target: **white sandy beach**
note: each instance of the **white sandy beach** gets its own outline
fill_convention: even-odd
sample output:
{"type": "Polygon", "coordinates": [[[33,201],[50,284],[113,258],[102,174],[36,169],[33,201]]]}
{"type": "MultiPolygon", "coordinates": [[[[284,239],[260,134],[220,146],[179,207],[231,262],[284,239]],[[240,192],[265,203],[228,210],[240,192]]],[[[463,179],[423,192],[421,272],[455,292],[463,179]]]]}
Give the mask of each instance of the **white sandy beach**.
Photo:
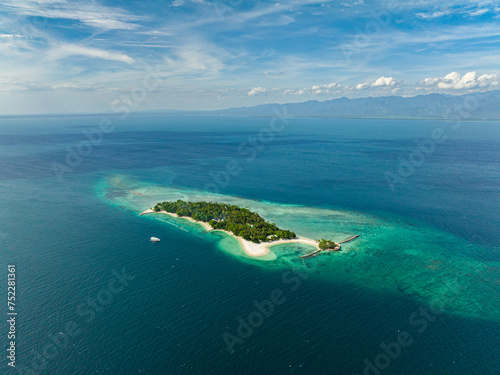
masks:
{"type": "Polygon", "coordinates": [[[318,250],[318,243],[312,239],[301,237],[297,237],[294,239],[287,240],[283,239],[267,242],[255,243],[246,240],[240,237],[236,236],[232,233],[221,229],[214,229],[207,223],[201,221],[197,221],[189,217],[184,216],[180,217],[176,214],[163,211],[159,211],[157,212],[152,209],[148,209],[141,213],[140,215],[156,213],[160,213],[183,219],[202,225],[207,231],[214,231],[216,230],[221,231],[237,239],[246,254],[252,257],[259,257],[267,255],[270,251],[270,247],[277,245],[288,243],[304,243],[313,246],[318,250]]]}
{"type": "Polygon", "coordinates": [[[159,211],[157,212],[152,209],[148,209],[148,210],[142,212],[140,215],[156,213],[166,214],[174,217],[187,220],[191,222],[196,223],[203,226],[207,231],[210,231],[214,229],[208,224],[204,222],[195,220],[190,217],[182,216],[182,217],[177,215],[177,214],[164,211],[159,211]]]}

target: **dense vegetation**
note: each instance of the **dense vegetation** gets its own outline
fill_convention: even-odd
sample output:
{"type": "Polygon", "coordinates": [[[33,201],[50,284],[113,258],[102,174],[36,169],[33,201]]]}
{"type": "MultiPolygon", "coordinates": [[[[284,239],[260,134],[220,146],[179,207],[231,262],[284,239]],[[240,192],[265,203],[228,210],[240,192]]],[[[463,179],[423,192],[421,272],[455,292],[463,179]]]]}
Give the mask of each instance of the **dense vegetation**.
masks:
{"type": "Polygon", "coordinates": [[[319,249],[325,250],[329,249],[333,249],[338,246],[339,246],[338,244],[331,240],[321,239],[322,240],[318,240],[318,245],[319,249]]]}
{"type": "Polygon", "coordinates": [[[167,202],[157,203],[153,210],[157,212],[162,210],[171,213],[175,213],[179,216],[188,216],[195,220],[206,222],[215,229],[222,229],[230,232],[247,240],[257,243],[280,239],[292,239],[296,237],[295,233],[288,230],[283,230],[279,228],[273,223],[267,222],[256,213],[244,208],[228,204],[209,202],[187,202],[180,199],[175,202],[167,202]]]}

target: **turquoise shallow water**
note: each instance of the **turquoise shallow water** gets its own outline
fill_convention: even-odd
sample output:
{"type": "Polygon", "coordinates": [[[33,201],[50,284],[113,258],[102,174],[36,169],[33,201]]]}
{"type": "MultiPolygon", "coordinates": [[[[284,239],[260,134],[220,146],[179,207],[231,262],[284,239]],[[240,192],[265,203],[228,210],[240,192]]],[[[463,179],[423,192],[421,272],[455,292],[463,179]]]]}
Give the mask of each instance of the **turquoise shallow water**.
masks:
{"type": "MultiPolygon", "coordinates": [[[[0,362],[0,374],[202,374],[363,374],[368,361],[373,364],[383,351],[381,344],[395,342],[399,333],[408,332],[412,340],[381,374],[497,374],[500,367],[499,278],[499,127],[497,123],[466,123],[454,133],[447,122],[291,119],[290,124],[250,160],[237,149],[269,124],[269,119],[131,116],[112,133],[60,181],[55,175],[51,163],[64,163],[68,147],[73,148],[83,139],[82,129],[91,129],[100,120],[93,117],[46,119],[5,119],[0,122],[0,270],[14,262],[18,269],[18,371],[12,371],[0,362]],[[339,240],[356,233],[362,237],[344,247],[342,252],[300,261],[297,255],[308,250],[303,244],[273,247],[276,258],[263,261],[244,257],[234,239],[219,232],[207,233],[197,225],[164,217],[137,215],[155,202],[177,196],[195,198],[211,198],[246,205],[269,219],[306,237],[330,236],[339,240]],[[412,152],[416,139],[425,139],[437,126],[445,129],[448,139],[394,192],[389,189],[383,173],[397,169],[398,159],[412,152]],[[247,321],[260,302],[270,299],[273,291],[280,290],[286,299],[230,353],[223,336],[227,333],[236,335],[241,319],[247,321]],[[215,196],[204,189],[235,159],[242,168],[215,196]],[[130,275],[129,283],[106,304],[93,305],[106,291],[116,271],[130,275]],[[49,352],[54,337],[61,337],[69,323],[75,323],[80,332],[55,352],[49,352]],[[421,309],[445,309],[422,321],[421,309]],[[156,245],[147,240],[154,234],[163,240],[156,245]]],[[[0,272],[0,284],[6,285],[6,272],[0,272]]],[[[7,324],[2,318],[0,332],[6,332],[7,324]]]]}
{"type": "MultiPolygon", "coordinates": [[[[310,238],[332,238],[338,242],[359,233],[360,238],[342,246],[342,251],[335,254],[324,254],[314,260],[319,270],[318,277],[336,282],[350,282],[371,289],[398,294],[403,293],[411,296],[421,303],[431,304],[443,300],[447,291],[454,290],[454,298],[446,303],[448,312],[464,316],[486,319],[500,320],[500,300],[489,297],[500,295],[500,280],[495,273],[500,263],[484,262],[469,258],[459,251],[450,253],[450,249],[461,249],[475,246],[457,237],[429,226],[414,226],[401,220],[395,221],[357,212],[330,210],[311,207],[263,202],[199,191],[159,186],[133,181],[125,176],[117,175],[106,178],[96,186],[98,194],[111,204],[133,210],[137,214],[163,200],[214,201],[235,204],[256,211],[267,220],[294,231],[299,235],[310,238]]],[[[236,241],[223,234],[215,234],[221,249],[246,261],[250,261],[263,267],[282,268],[297,267],[307,269],[308,265],[297,257],[311,251],[311,247],[292,245],[272,246],[270,256],[252,259],[246,256],[236,241]]],[[[191,231],[200,236],[199,225],[156,213],[154,218],[184,231],[191,231]]]]}

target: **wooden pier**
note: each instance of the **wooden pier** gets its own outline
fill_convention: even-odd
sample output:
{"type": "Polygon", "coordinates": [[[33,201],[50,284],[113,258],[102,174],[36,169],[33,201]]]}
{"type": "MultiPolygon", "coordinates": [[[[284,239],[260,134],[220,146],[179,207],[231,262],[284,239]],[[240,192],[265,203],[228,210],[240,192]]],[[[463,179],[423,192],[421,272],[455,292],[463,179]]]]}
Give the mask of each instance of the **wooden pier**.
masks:
{"type": "Polygon", "coordinates": [[[319,249],[311,253],[301,256],[300,258],[308,258],[313,257],[319,255],[320,252],[324,250],[321,249],[319,249]]]}
{"type": "Polygon", "coordinates": [[[353,236],[343,241],[339,242],[339,244],[347,243],[352,241],[359,237],[361,235],[356,235],[354,236],[353,236]]]}
{"type": "Polygon", "coordinates": [[[340,251],[341,245],[340,247],[341,244],[350,242],[354,240],[360,236],[361,235],[355,235],[343,241],[336,243],[339,245],[332,249],[320,249],[316,250],[311,253],[304,255],[300,256],[302,259],[314,257],[318,255],[323,251],[333,252],[336,251],[340,251]]]}

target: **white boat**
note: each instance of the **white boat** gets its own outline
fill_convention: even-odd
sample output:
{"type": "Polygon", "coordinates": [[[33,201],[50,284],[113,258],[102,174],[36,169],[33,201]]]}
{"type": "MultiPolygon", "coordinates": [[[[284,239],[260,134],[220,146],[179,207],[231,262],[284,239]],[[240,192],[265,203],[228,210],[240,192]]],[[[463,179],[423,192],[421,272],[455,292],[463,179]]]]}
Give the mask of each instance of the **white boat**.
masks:
{"type": "Polygon", "coordinates": [[[152,237],[151,236],[150,241],[155,242],[159,242],[162,241],[158,238],[156,237],[152,237]]]}

